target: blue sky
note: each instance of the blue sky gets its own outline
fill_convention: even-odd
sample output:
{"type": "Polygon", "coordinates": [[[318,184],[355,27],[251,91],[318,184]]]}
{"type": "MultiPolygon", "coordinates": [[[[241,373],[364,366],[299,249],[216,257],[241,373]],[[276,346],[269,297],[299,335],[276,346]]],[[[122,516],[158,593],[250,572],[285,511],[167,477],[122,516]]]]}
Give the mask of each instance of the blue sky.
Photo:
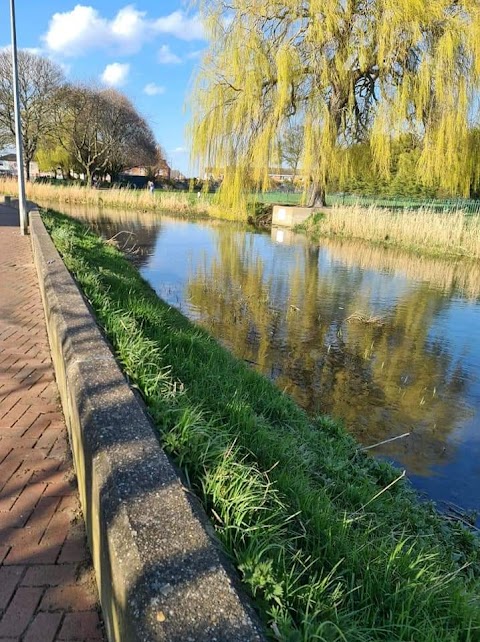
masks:
{"type": "MultiPolygon", "coordinates": [[[[189,174],[189,156],[184,132],[188,117],[184,109],[192,77],[206,43],[198,14],[190,8],[191,3],[180,0],[142,0],[132,3],[115,0],[85,0],[81,2],[61,0],[46,0],[40,1],[16,0],[18,48],[28,48],[48,57],[63,66],[69,80],[90,82],[117,87],[129,96],[149,122],[158,140],[166,151],[171,166],[189,174]]],[[[0,10],[0,47],[10,44],[8,3],[2,3],[0,10]]]]}

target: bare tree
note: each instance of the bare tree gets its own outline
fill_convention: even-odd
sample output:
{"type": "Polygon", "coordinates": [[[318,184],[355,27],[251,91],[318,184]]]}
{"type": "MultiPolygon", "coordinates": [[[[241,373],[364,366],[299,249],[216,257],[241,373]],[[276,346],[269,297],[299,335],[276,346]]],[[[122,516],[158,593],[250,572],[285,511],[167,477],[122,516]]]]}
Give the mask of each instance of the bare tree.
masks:
{"type": "Polygon", "coordinates": [[[65,86],[58,96],[58,102],[55,114],[56,126],[56,134],[58,141],[71,155],[73,160],[85,174],[88,183],[91,183],[94,170],[104,166],[105,158],[105,147],[100,134],[103,104],[98,92],[87,87],[71,86],[65,86]]]}
{"type": "MultiPolygon", "coordinates": [[[[30,164],[43,140],[51,134],[54,126],[55,97],[64,83],[64,76],[60,67],[48,59],[38,56],[26,51],[19,51],[18,58],[19,90],[19,98],[21,114],[24,158],[27,180],[30,180],[30,164]]],[[[12,63],[10,51],[4,49],[0,54],[0,140],[5,144],[15,143],[15,136],[12,63]]]]}
{"type": "Polygon", "coordinates": [[[282,161],[293,171],[292,182],[295,181],[298,167],[303,152],[304,138],[303,126],[299,124],[291,125],[289,124],[284,133],[280,141],[280,149],[282,161]]]}
{"type": "Polygon", "coordinates": [[[107,143],[105,170],[110,174],[112,181],[116,180],[120,172],[127,167],[140,166],[149,166],[156,163],[157,155],[156,145],[153,133],[143,117],[139,114],[129,99],[117,90],[110,89],[100,92],[104,101],[103,136],[105,143],[107,143]]]}
{"type": "Polygon", "coordinates": [[[103,174],[109,173],[114,180],[123,168],[140,164],[149,164],[154,162],[156,152],[154,136],[146,122],[138,113],[132,103],[121,93],[113,89],[103,90],[81,86],[68,86],[60,93],[56,115],[56,130],[59,142],[67,150],[86,176],[87,183],[91,183],[95,173],[103,174]]]}
{"type": "Polygon", "coordinates": [[[152,163],[146,163],[146,175],[149,180],[155,181],[159,174],[163,172],[163,174],[166,168],[168,170],[168,174],[165,178],[170,178],[170,171],[168,166],[167,157],[165,151],[161,145],[157,143],[156,147],[153,165],[152,163]]]}

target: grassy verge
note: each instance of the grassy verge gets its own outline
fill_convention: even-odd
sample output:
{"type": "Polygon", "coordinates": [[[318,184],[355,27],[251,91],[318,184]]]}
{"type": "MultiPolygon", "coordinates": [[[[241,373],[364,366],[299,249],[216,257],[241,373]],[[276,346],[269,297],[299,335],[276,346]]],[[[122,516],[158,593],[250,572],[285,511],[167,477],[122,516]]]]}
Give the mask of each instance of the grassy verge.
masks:
{"type": "Polygon", "coordinates": [[[115,249],[69,218],[48,211],[43,218],[67,265],[83,289],[128,376],[142,392],[161,435],[165,449],[176,459],[196,493],[201,497],[220,537],[275,639],[287,641],[359,641],[472,642],[480,639],[479,579],[480,575],[480,542],[460,526],[447,524],[428,506],[419,504],[413,492],[392,467],[367,457],[337,423],[326,417],[310,420],[303,411],[265,379],[220,347],[212,338],[158,298],[133,267],[115,249]]]}
{"type": "Polygon", "coordinates": [[[324,237],[331,237],[351,239],[359,239],[373,243],[393,246],[423,254],[437,256],[467,257],[473,259],[480,259],[480,215],[467,215],[461,211],[440,213],[425,209],[393,211],[376,207],[350,206],[352,207],[333,206],[312,217],[296,229],[304,232],[314,240],[324,237]]]}

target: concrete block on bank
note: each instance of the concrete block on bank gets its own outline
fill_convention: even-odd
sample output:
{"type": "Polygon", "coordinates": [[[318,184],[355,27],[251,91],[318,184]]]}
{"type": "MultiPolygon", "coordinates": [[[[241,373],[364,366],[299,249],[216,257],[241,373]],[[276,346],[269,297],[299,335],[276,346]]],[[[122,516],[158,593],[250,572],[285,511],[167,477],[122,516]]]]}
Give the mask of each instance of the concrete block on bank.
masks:
{"type": "Polygon", "coordinates": [[[273,205],[272,222],[272,226],[292,227],[304,222],[315,211],[315,208],[308,207],[273,205]]]}
{"type": "Polygon", "coordinates": [[[144,406],[128,385],[80,292],[56,250],[37,212],[31,215],[30,226],[34,256],[44,303],[53,362],[72,449],[82,506],[97,579],[108,639],[117,642],[260,642],[265,639],[262,627],[252,607],[241,591],[237,578],[212,534],[212,529],[200,505],[183,486],[174,468],[161,448],[144,406]]]}

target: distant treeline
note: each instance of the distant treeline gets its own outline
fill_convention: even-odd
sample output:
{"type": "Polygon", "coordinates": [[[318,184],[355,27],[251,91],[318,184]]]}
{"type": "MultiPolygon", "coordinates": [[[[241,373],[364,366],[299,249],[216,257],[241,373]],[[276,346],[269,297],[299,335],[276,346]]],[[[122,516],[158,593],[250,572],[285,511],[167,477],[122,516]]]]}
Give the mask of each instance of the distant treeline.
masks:
{"type": "MultiPolygon", "coordinates": [[[[154,177],[157,167],[164,163],[165,156],[146,120],[140,115],[131,101],[123,94],[115,89],[67,83],[62,69],[50,60],[27,51],[19,51],[19,96],[22,121],[23,147],[27,179],[30,179],[30,163],[36,159],[41,171],[60,172],[66,179],[75,173],[84,175],[89,185],[95,176],[100,177],[108,174],[114,181],[124,168],[143,165],[154,177]]],[[[0,52],[0,147],[15,144],[15,134],[13,104],[12,65],[10,54],[7,50],[0,52]]]]}

